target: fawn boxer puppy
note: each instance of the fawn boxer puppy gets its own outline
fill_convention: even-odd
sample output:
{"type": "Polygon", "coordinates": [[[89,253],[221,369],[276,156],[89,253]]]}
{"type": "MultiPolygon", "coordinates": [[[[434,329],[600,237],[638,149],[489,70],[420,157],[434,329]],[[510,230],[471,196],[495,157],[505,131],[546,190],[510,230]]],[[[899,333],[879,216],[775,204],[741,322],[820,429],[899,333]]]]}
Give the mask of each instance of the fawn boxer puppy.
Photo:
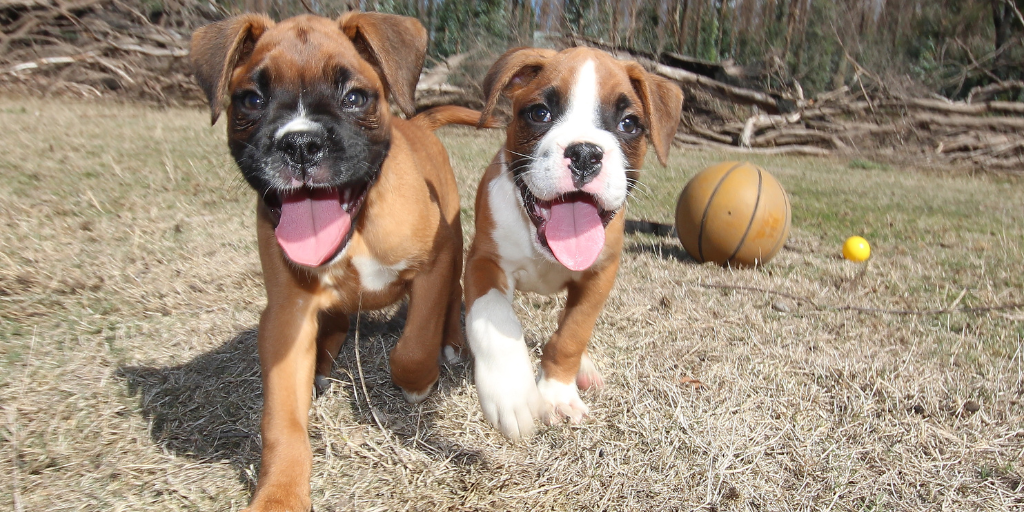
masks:
{"type": "Polygon", "coordinates": [[[504,54],[490,69],[483,83],[487,99],[480,123],[486,122],[501,95],[511,98],[512,116],[505,143],[483,175],[476,196],[476,235],[467,259],[465,279],[466,329],[475,362],[475,382],[484,414],[505,436],[514,439],[533,433],[535,417],[551,423],[567,418],[577,423],[589,412],[577,389],[602,385],[601,377],[585,352],[594,324],[613,285],[620,260],[623,238],[625,200],[637,178],[649,143],[663,165],[680,119],[683,96],[677,85],[647,72],[635,62],[618,61],[603,51],[576,47],[560,52],[536,49],[514,49],[504,54]],[[568,289],[566,305],[555,333],[543,349],[540,379],[536,381],[520,324],[512,309],[512,293],[517,289],[550,295],[568,289]]]}
{"type": "Polygon", "coordinates": [[[443,345],[450,354],[463,345],[460,325],[462,244],[457,187],[445,149],[430,130],[435,119],[407,121],[390,115],[389,95],[407,116],[414,112],[413,95],[425,56],[427,34],[414,18],[368,13],[349,13],[336,20],[304,15],[276,23],[262,15],[243,15],[201,28],[193,35],[191,56],[196,79],[208,97],[213,122],[226,109],[229,147],[243,175],[256,192],[257,238],[268,301],[259,324],[258,347],[263,382],[262,459],[251,510],[310,510],[311,450],[306,429],[314,381],[324,384],[349,327],[348,314],[385,307],[409,295],[407,326],[390,356],[392,378],[411,403],[424,399],[439,376],[438,358],[443,345]]]}

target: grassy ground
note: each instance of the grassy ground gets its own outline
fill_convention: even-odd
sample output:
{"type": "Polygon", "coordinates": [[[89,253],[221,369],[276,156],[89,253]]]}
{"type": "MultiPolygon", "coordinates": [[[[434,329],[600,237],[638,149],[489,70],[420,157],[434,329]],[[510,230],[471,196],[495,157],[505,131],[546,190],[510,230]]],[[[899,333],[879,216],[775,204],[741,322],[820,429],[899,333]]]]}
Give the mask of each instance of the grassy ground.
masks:
{"type": "MultiPolygon", "coordinates": [[[[362,394],[351,340],[341,351],[332,392],[314,402],[310,434],[314,444],[313,493],[317,510],[639,510],[1020,510],[1024,501],[1024,310],[928,315],[864,314],[834,309],[845,306],[916,309],[1024,303],[1024,191],[1020,178],[888,168],[871,162],[793,158],[757,158],[791,192],[794,229],[785,250],[769,266],[754,270],[730,270],[692,262],[675,239],[633,234],[627,240],[623,269],[590,346],[608,387],[585,395],[593,415],[584,425],[546,428],[530,441],[512,446],[489,427],[479,411],[467,362],[444,370],[438,390],[422,406],[408,406],[389,382],[385,355],[402,330],[404,308],[361,315],[359,349],[370,403],[383,421],[375,424],[362,394]],[[874,256],[866,268],[837,258],[840,241],[859,232],[874,243],[874,256]]],[[[253,227],[253,198],[227,156],[222,124],[210,129],[206,112],[0,97],[0,339],[0,507],[18,510],[237,510],[252,492],[259,452],[260,391],[254,328],[264,301],[253,227]]],[[[651,160],[629,215],[670,223],[676,194],[694,172],[729,155],[675,152],[666,170],[651,160]]],[[[446,128],[442,133],[463,186],[464,222],[471,227],[472,189],[501,135],[446,128]]],[[[537,350],[555,326],[562,298],[523,296],[516,301],[528,342],[537,350]]]]}

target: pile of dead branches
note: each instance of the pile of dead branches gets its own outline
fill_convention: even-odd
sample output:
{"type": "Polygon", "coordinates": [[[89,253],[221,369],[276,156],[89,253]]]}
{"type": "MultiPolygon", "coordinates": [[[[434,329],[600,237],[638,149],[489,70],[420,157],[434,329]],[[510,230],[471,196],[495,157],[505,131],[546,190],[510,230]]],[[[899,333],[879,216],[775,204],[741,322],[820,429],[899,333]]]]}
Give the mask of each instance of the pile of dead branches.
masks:
{"type": "Polygon", "coordinates": [[[686,110],[676,141],[684,146],[750,153],[824,155],[898,151],[924,153],[946,162],[963,163],[986,169],[1024,171],[1024,102],[992,100],[1001,93],[1022,91],[1024,83],[1015,81],[998,83],[973,89],[965,101],[955,102],[939,96],[913,97],[888,87],[886,82],[847,56],[856,71],[853,88],[848,86],[811,98],[805,98],[799,84],[794,82],[790,90],[767,92],[724,82],[674,65],[662,58],[640,54],[589,39],[569,37],[567,44],[599,47],[620,57],[636,60],[653,72],[677,82],[688,95],[686,110]],[[719,109],[706,108],[708,95],[719,100],[719,109]],[[695,98],[698,111],[693,112],[695,98]]]}
{"type": "Polygon", "coordinates": [[[92,97],[110,95],[147,100],[178,102],[195,100],[197,89],[189,78],[187,61],[189,38],[193,28],[226,15],[215,4],[184,1],[145,2],[140,0],[0,0],[0,82],[13,87],[47,95],[68,93],[92,97]]]}
{"type": "Polygon", "coordinates": [[[779,114],[755,113],[742,121],[707,126],[693,121],[676,137],[680,142],[696,146],[722,148],[758,153],[825,155],[895,148],[920,147],[948,161],[969,163],[983,168],[1024,170],[1024,103],[1018,102],[980,100],[955,102],[942,98],[873,97],[865,92],[852,93],[845,87],[810,101],[800,101],[795,111],[779,114]]]}

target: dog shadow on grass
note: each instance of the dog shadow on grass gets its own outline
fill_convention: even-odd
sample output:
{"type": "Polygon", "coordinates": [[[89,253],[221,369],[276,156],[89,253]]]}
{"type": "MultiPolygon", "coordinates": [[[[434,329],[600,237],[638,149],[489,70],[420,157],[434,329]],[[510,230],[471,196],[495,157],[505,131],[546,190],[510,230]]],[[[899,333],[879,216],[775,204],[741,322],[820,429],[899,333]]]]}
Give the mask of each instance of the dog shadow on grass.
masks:
{"type": "Polygon", "coordinates": [[[633,254],[649,254],[665,260],[675,260],[685,263],[698,264],[677,242],[667,241],[646,241],[634,240],[632,241],[627,241],[624,247],[625,252],[633,254]]]}
{"type": "MultiPolygon", "coordinates": [[[[150,436],[154,443],[175,454],[206,462],[230,461],[239,471],[239,478],[252,492],[255,476],[253,469],[259,466],[261,440],[259,426],[263,402],[257,346],[257,328],[251,328],[239,332],[220,346],[183,364],[174,366],[123,366],[116,374],[126,382],[129,395],[138,398],[142,414],[150,423],[150,436]]],[[[399,389],[391,383],[387,361],[389,353],[404,329],[407,307],[403,305],[388,312],[362,313],[359,323],[359,365],[356,364],[355,323],[354,319],[331,376],[334,383],[329,393],[339,393],[347,397],[354,421],[365,426],[381,425],[400,438],[412,438],[418,430],[431,428],[432,418],[429,413],[417,415],[417,406],[406,403],[399,389]],[[369,406],[363,391],[364,383],[368,392],[369,406]]],[[[444,366],[434,394],[444,396],[466,379],[466,364],[444,366]]],[[[454,455],[451,460],[472,460],[475,456],[456,446],[421,439],[443,456],[454,455]]],[[[311,436],[324,435],[311,427],[311,436]]]]}
{"type": "Polygon", "coordinates": [[[685,250],[678,241],[675,234],[675,228],[671,225],[641,220],[626,219],[625,232],[628,236],[623,247],[624,252],[632,254],[649,254],[665,260],[674,260],[693,264],[697,263],[685,250]]]}

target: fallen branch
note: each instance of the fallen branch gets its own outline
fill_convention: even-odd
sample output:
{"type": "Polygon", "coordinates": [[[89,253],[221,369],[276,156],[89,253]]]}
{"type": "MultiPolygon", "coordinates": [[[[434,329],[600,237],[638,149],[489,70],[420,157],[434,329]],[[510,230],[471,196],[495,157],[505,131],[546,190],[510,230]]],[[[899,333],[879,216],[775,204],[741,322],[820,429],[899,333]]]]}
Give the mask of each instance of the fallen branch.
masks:
{"type": "Polygon", "coordinates": [[[108,43],[119,50],[127,52],[133,52],[156,57],[186,57],[190,53],[186,48],[160,48],[149,46],[144,46],[137,44],[120,44],[112,41],[108,43]]]}
{"type": "Polygon", "coordinates": [[[49,57],[22,63],[7,68],[3,73],[14,74],[53,65],[68,64],[76,62],[89,60],[97,56],[95,52],[88,52],[72,56],[54,57],[49,57]]]}
{"type": "Polygon", "coordinates": [[[687,126],[690,131],[696,133],[702,137],[721,143],[730,145],[734,143],[734,138],[730,136],[715,132],[702,127],[698,125],[691,124],[687,126]]]}
{"type": "Polygon", "coordinates": [[[748,118],[740,135],[739,142],[740,145],[748,148],[752,146],[752,137],[757,130],[769,127],[778,127],[790,124],[795,123],[801,119],[801,113],[794,113],[787,115],[778,115],[774,116],[768,115],[756,115],[748,118]]]}
{"type": "Polygon", "coordinates": [[[768,132],[753,139],[752,144],[753,147],[777,147],[791,145],[808,145],[816,143],[824,143],[829,144],[835,149],[840,150],[844,150],[848,147],[834,135],[811,129],[801,128],[787,128],[768,132]]]}
{"type": "Polygon", "coordinates": [[[774,115],[789,109],[783,109],[775,98],[762,92],[732,86],[695,73],[653,62],[648,62],[647,65],[657,74],[684,84],[696,84],[735,103],[746,105],[756,105],[774,115]]]}
{"type": "Polygon", "coordinates": [[[443,61],[434,66],[428,70],[424,70],[417,85],[417,90],[424,89],[440,88],[441,86],[448,85],[449,78],[452,72],[456,70],[470,55],[469,53],[460,53],[448,57],[443,61]]]}
{"type": "Polygon", "coordinates": [[[984,128],[1000,130],[1024,130],[1024,118],[1004,117],[982,117],[952,116],[940,115],[929,113],[918,113],[913,116],[915,123],[928,126],[932,125],[957,127],[966,128],[984,128]]]}
{"type": "Polygon", "coordinates": [[[675,136],[676,142],[689,145],[693,147],[707,148],[730,152],[749,154],[768,155],[787,155],[789,154],[811,156],[828,156],[833,155],[831,151],[820,147],[796,145],[771,148],[747,148],[715,142],[690,135],[680,133],[675,136]]]}
{"type": "MultiPolygon", "coordinates": [[[[999,101],[978,103],[953,103],[930,99],[918,98],[911,98],[904,100],[907,106],[937,111],[939,112],[972,115],[977,115],[991,113],[1024,114],[1024,103],[999,101]]],[[[1024,88],[1024,83],[1019,84],[1024,88]]]]}
{"type": "Polygon", "coordinates": [[[699,74],[679,68],[663,64],[650,58],[625,49],[612,46],[589,38],[577,37],[570,37],[565,40],[573,46],[584,46],[596,47],[614,55],[618,58],[624,58],[636,61],[653,72],[657,74],[683,84],[697,84],[712,93],[738,104],[747,105],[755,105],[765,110],[771,114],[778,114],[784,111],[789,111],[793,108],[781,104],[777,99],[768,94],[759,91],[733,86],[699,74]]]}
{"type": "Polygon", "coordinates": [[[966,100],[967,104],[972,104],[976,97],[981,98],[988,98],[1000,93],[1018,89],[1024,89],[1024,81],[1012,81],[1000,82],[983,86],[978,86],[971,89],[966,100]]]}

